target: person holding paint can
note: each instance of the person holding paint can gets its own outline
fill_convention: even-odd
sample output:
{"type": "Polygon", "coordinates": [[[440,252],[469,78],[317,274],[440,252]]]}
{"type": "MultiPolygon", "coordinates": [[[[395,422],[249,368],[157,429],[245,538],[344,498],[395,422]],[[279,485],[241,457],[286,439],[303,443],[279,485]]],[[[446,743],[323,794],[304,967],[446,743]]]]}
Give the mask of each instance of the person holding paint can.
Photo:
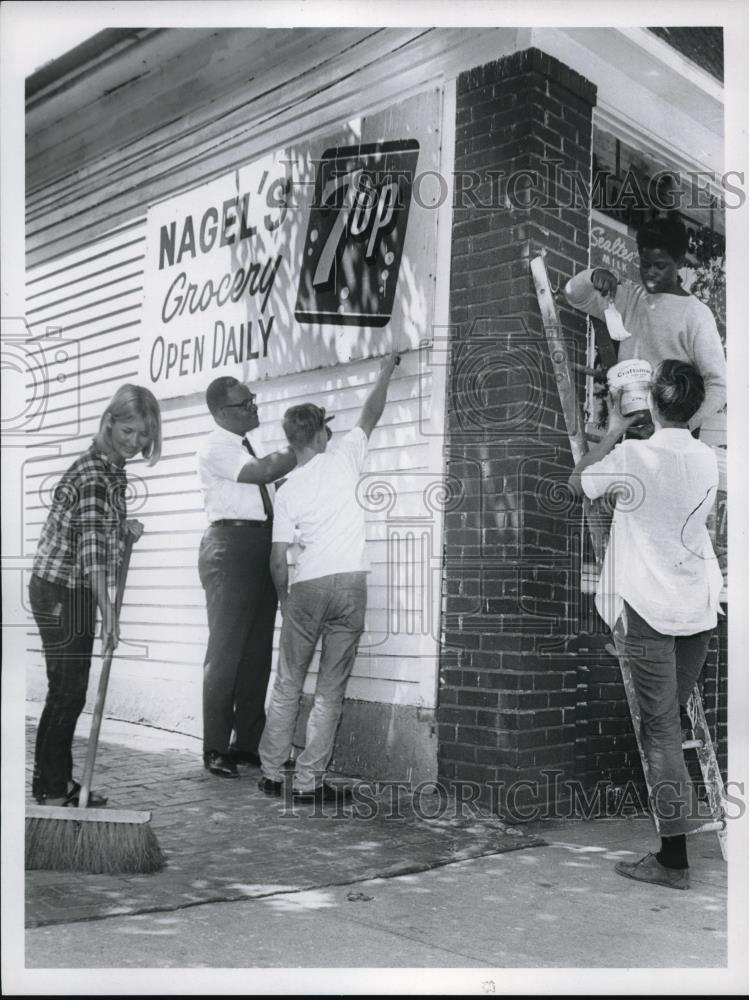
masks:
{"type": "Polygon", "coordinates": [[[654,369],[664,359],[675,359],[693,365],[703,378],[706,398],[689,422],[690,431],[699,428],[705,421],[723,408],[726,402],[726,364],[723,348],[713,315],[709,307],[683,288],[678,272],[687,250],[688,238],[684,224],[670,216],[647,222],[637,233],[642,285],[627,280],[621,281],[609,270],[599,267],[585,270],[568,281],[563,292],[570,305],[606,322],[615,339],[619,339],[618,362],[637,360],[648,362],[654,369]],[[612,304],[614,317],[621,317],[612,330],[612,304]]]}
{"type": "Polygon", "coordinates": [[[596,596],[596,609],[612,631],[618,656],[628,662],[640,709],[644,750],[650,771],[651,807],[658,818],[661,849],[636,861],[617,863],[616,873],[632,879],[677,889],[689,888],[686,834],[695,832],[703,823],[683,756],[680,704],[685,706],[706,660],[711,635],[717,623],[722,576],[705,523],[715,500],[719,481],[717,461],[713,449],[693,437],[688,428],[705,400],[704,380],[694,366],[669,358],[658,366],[648,399],[655,431],[649,439],[619,441],[636,416],[622,416],[620,394],[611,400],[607,433],[577,464],[568,482],[575,493],[594,500],[607,494],[616,496],[616,508],[596,596]]]}

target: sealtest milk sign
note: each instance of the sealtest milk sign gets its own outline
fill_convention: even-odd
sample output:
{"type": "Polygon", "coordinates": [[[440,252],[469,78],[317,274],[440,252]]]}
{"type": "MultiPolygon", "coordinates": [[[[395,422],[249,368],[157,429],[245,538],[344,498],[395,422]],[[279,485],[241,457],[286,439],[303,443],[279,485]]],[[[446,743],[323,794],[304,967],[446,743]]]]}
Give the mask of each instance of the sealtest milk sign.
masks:
{"type": "Polygon", "coordinates": [[[635,237],[626,230],[621,230],[605,216],[594,211],[591,215],[591,244],[590,255],[591,267],[602,267],[613,272],[620,280],[625,279],[639,283],[639,256],[635,237]]]}
{"type": "MultiPolygon", "coordinates": [[[[379,330],[396,319],[403,328],[405,319],[395,296],[403,258],[419,144],[413,139],[279,151],[203,187],[157,205],[149,211],[147,227],[147,264],[140,364],[140,380],[161,398],[201,391],[218,375],[231,374],[245,381],[314,368],[390,350],[394,343],[379,330]]],[[[423,315],[408,317],[413,331],[407,341],[415,346],[429,319],[423,315]]],[[[434,213],[429,212],[420,227],[434,224],[434,213]]],[[[417,265],[425,276],[426,263],[417,265]]]]}

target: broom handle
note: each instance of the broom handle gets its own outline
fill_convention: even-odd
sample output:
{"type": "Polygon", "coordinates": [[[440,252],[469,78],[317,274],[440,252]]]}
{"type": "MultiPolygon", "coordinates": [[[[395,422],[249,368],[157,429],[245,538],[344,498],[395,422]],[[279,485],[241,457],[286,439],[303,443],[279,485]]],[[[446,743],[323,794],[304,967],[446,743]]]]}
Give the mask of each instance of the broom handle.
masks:
{"type": "MultiPolygon", "coordinates": [[[[96,701],[93,714],[79,799],[79,808],[87,808],[91,788],[101,725],[111,666],[114,653],[114,644],[110,643],[106,648],[101,671],[96,701]]],[[[115,629],[118,629],[121,609],[134,537],[128,532],[125,544],[115,600],[115,629]]]]}

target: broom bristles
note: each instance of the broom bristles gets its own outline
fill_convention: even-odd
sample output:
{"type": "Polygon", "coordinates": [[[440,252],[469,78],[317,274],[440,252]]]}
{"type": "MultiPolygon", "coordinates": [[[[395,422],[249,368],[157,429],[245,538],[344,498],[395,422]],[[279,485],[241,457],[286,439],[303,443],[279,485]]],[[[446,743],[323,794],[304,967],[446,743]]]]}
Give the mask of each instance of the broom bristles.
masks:
{"type": "Polygon", "coordinates": [[[67,821],[26,818],[25,865],[26,870],[35,869],[71,870],[77,835],[76,824],[67,821]]]}
{"type": "Polygon", "coordinates": [[[162,869],[165,861],[155,834],[148,823],[98,822],[94,823],[42,818],[26,818],[25,868],[83,872],[93,874],[122,874],[153,873],[162,869]]]}

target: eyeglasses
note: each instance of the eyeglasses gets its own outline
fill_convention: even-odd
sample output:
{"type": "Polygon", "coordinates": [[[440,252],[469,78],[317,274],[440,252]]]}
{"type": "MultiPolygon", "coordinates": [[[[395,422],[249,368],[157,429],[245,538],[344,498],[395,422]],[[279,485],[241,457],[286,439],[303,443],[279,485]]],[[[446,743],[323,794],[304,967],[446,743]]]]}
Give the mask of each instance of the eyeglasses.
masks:
{"type": "Polygon", "coordinates": [[[221,409],[230,408],[238,408],[247,411],[251,409],[254,405],[257,397],[252,395],[240,403],[232,404],[224,404],[221,409]]]}

